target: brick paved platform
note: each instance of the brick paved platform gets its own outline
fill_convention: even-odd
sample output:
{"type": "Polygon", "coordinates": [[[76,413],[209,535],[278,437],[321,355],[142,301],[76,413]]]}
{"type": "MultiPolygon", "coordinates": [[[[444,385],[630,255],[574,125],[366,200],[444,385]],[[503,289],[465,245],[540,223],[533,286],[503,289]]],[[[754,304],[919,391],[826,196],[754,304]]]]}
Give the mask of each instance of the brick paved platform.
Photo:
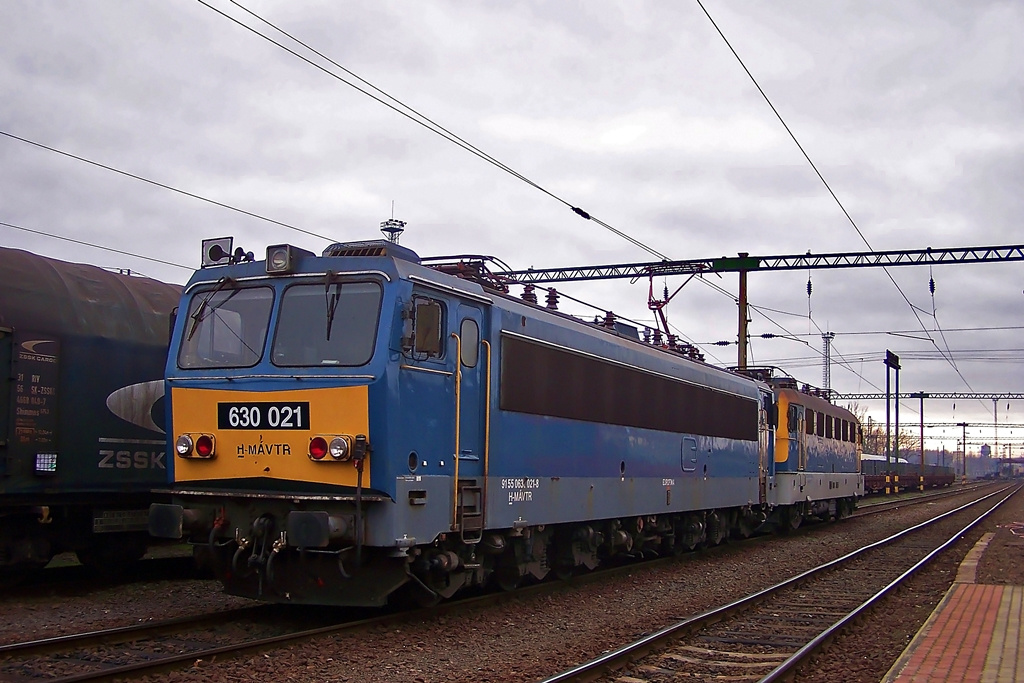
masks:
{"type": "Polygon", "coordinates": [[[1015,683],[1024,680],[1024,632],[1021,628],[1021,619],[1024,614],[1024,587],[978,584],[974,582],[977,564],[993,534],[986,534],[964,559],[954,584],[884,679],[884,683],[930,683],[947,682],[982,683],[1015,683]]]}

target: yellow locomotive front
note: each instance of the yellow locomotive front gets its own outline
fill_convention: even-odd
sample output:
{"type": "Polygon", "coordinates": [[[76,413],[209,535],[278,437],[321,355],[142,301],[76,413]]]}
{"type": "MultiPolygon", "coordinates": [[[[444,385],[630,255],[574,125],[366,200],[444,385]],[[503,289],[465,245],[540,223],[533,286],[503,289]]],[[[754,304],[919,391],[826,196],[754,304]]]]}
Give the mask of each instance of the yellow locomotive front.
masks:
{"type": "Polygon", "coordinates": [[[329,466],[340,462],[361,461],[366,458],[369,429],[368,418],[368,389],[366,385],[309,389],[252,390],[204,389],[172,385],[170,394],[171,418],[175,440],[174,482],[178,483],[233,480],[237,483],[269,479],[284,481],[347,486],[357,486],[356,467],[329,466]]]}

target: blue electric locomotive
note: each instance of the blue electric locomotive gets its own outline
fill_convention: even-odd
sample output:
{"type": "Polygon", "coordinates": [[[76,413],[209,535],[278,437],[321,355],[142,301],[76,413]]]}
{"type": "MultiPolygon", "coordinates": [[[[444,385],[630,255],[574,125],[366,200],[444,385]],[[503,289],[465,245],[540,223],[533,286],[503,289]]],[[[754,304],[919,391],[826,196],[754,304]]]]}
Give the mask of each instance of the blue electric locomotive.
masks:
{"type": "Polygon", "coordinates": [[[383,605],[398,591],[427,603],[491,581],[503,587],[594,567],[609,556],[671,553],[753,532],[768,520],[794,525],[805,516],[843,515],[862,492],[855,451],[808,468],[780,461],[776,449],[777,391],[770,383],[716,368],[647,343],[619,328],[586,323],[547,307],[511,297],[474,263],[424,265],[415,253],[391,242],[333,244],[321,256],[287,245],[271,246],[260,263],[217,242],[185,290],[166,368],[173,504],[152,505],[149,531],[160,538],[186,538],[207,553],[228,592],[264,600],[347,605],[383,605]]]}

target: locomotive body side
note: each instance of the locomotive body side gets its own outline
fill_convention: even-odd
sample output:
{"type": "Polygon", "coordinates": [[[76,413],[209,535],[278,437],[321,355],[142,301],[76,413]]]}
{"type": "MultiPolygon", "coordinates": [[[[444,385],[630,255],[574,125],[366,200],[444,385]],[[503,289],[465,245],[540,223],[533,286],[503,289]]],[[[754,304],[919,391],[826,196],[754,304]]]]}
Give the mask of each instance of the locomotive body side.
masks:
{"type": "Polygon", "coordinates": [[[491,473],[498,490],[491,500],[487,518],[505,527],[522,520],[543,524],[759,504],[758,415],[760,396],[756,383],[621,337],[605,329],[581,324],[507,298],[500,301],[500,331],[493,339],[498,350],[499,398],[494,423],[491,473]]]}
{"type": "Polygon", "coordinates": [[[187,288],[168,360],[173,503],[151,507],[150,531],[159,537],[187,538],[208,554],[227,591],[261,600],[380,606],[399,589],[426,603],[491,580],[508,589],[524,580],[588,569],[613,556],[671,552],[754,532],[773,510],[772,389],[766,384],[703,364],[420,265],[414,253],[386,242],[331,246],[323,257],[297,251],[291,268],[268,275],[268,261],[200,271],[187,288]]]}
{"type": "Polygon", "coordinates": [[[152,491],[166,479],[165,440],[162,425],[163,367],[165,363],[170,315],[181,288],[147,279],[114,274],[95,267],[47,259],[24,251],[2,248],[0,252],[0,341],[10,381],[0,394],[5,422],[0,454],[0,514],[5,518],[0,538],[0,564],[11,568],[42,566],[56,553],[75,550],[84,563],[104,568],[140,557],[147,545],[146,519],[152,491]]]}
{"type": "Polygon", "coordinates": [[[852,413],[821,398],[788,386],[779,386],[776,390],[779,420],[775,446],[776,487],[774,503],[778,505],[791,505],[804,501],[826,501],[864,495],[864,483],[861,475],[859,422],[852,413]]]}

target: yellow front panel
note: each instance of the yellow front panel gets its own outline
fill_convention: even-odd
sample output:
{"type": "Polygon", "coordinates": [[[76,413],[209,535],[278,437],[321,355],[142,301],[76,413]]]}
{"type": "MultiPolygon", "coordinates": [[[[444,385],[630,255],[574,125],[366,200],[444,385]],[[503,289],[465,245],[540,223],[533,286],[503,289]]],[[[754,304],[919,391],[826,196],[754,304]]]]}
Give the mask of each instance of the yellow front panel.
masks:
{"type": "Polygon", "coordinates": [[[366,435],[369,441],[368,418],[368,387],[364,386],[265,392],[217,390],[171,387],[173,438],[185,433],[196,435],[202,433],[214,435],[216,443],[215,458],[207,459],[174,457],[174,478],[176,482],[257,477],[356,486],[357,471],[351,462],[314,462],[308,457],[309,441],[316,436],[324,436],[328,442],[335,435],[366,435]],[[218,403],[309,402],[309,429],[218,429],[218,403]]]}
{"type": "Polygon", "coordinates": [[[778,400],[778,426],[776,430],[775,450],[774,459],[776,463],[784,463],[788,460],[789,454],[789,444],[788,417],[789,403],[788,399],[785,395],[780,393],[778,400]]]}

